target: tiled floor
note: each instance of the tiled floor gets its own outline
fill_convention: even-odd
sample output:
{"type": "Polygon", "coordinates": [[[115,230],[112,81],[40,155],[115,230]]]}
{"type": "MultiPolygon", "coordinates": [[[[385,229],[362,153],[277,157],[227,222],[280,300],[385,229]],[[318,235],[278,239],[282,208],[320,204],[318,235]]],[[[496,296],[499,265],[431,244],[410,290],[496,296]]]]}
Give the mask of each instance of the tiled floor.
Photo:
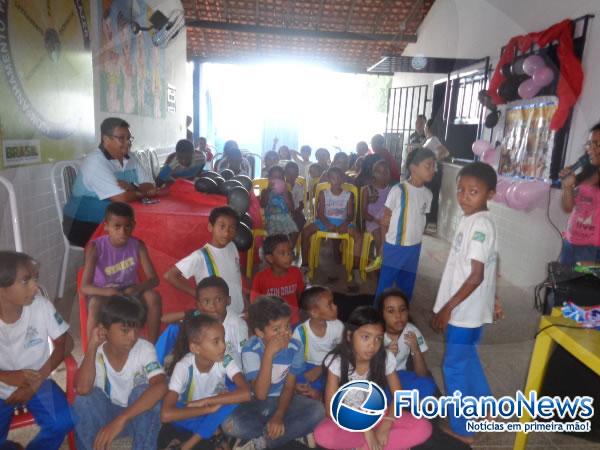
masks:
{"type": "MultiPolygon", "coordinates": [[[[498,292],[505,310],[506,318],[501,321],[487,327],[480,349],[480,355],[494,396],[513,395],[517,389],[523,389],[536,330],[540,315],[534,310],[532,294],[523,291],[500,280],[498,292]]],[[[431,311],[448,252],[448,244],[441,240],[425,236],[414,298],[411,307],[411,315],[413,320],[425,336],[430,348],[426,355],[427,363],[439,386],[444,386],[440,368],[443,351],[443,337],[434,333],[428,324],[432,315],[431,311]]],[[[529,437],[527,448],[546,449],[600,449],[600,444],[590,442],[567,435],[552,433],[531,433],[529,437]]],[[[479,449],[512,449],[514,435],[510,433],[480,433],[473,447],[479,449]]],[[[341,267],[326,267],[327,270],[318,270],[315,282],[330,285],[334,290],[346,291],[346,282],[341,267]],[[338,276],[339,280],[332,282],[327,280],[333,275],[338,276]]],[[[79,361],[82,357],[79,342],[79,317],[77,304],[73,303],[71,310],[71,329],[76,341],[75,356],[79,361]]],[[[26,443],[35,431],[34,427],[10,433],[10,438],[26,443]]],[[[375,292],[375,280],[371,277],[359,287],[361,293],[375,292]]],[[[113,448],[118,449],[129,449],[129,440],[119,440],[113,448]]],[[[56,376],[64,382],[64,371],[59,370],[56,376]]],[[[64,444],[63,449],[69,448],[64,444]]]]}

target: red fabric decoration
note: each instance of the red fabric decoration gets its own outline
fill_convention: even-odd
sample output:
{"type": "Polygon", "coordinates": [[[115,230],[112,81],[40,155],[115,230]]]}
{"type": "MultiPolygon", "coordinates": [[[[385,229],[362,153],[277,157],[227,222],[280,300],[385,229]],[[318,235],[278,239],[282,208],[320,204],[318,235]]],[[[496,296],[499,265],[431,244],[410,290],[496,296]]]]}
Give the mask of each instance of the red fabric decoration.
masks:
{"type": "Polygon", "coordinates": [[[495,104],[502,104],[506,102],[497,93],[497,89],[505,79],[501,72],[503,65],[510,63],[514,60],[517,48],[520,52],[528,52],[534,43],[542,48],[554,41],[558,41],[557,53],[560,66],[560,71],[556,94],[560,100],[557,110],[552,118],[550,126],[551,130],[559,130],[565,123],[571,109],[581,94],[583,82],[583,72],[581,63],[574,53],[573,46],[573,22],[567,19],[545,30],[511,38],[505,47],[492,78],[488,92],[495,104]]]}

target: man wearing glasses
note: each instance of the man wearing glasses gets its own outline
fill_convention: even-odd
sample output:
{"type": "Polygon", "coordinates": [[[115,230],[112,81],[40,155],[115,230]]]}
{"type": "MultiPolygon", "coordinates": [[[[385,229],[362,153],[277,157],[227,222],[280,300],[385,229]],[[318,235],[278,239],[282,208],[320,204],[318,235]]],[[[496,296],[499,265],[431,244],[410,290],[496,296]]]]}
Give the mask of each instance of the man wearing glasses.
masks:
{"type": "Polygon", "coordinates": [[[101,139],[97,150],[86,156],[81,165],[80,170],[72,189],[72,195],[64,207],[63,229],[69,241],[74,245],[83,247],[87,242],[97,227],[104,219],[104,212],[109,202],[129,202],[147,197],[154,197],[157,193],[157,189],[150,174],[146,172],[135,155],[130,153],[133,136],[131,136],[128,123],[120,118],[111,117],[104,120],[101,125],[101,139]]]}

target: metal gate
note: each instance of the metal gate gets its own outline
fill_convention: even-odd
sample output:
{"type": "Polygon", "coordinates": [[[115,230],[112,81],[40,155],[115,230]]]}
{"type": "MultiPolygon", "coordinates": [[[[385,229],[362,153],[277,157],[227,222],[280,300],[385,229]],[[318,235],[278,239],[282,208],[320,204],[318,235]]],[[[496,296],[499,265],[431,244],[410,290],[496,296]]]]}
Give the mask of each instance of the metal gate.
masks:
{"type": "Polygon", "coordinates": [[[415,131],[414,125],[418,114],[426,114],[426,108],[428,91],[429,85],[417,85],[405,87],[390,88],[388,92],[387,112],[386,121],[385,134],[386,146],[394,156],[398,164],[398,167],[403,167],[403,163],[406,157],[405,150],[411,133],[415,131]]]}

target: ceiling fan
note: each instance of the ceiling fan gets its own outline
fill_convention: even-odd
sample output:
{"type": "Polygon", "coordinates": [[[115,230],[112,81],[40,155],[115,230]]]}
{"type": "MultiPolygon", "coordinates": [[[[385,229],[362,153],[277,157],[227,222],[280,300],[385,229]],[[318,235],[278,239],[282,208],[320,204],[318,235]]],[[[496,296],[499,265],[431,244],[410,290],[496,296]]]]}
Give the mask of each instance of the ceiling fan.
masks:
{"type": "Polygon", "coordinates": [[[149,20],[149,24],[144,26],[139,23],[132,18],[130,22],[131,28],[134,34],[141,32],[152,32],[152,44],[157,47],[163,48],[169,45],[176,37],[185,25],[184,11],[180,9],[175,9],[167,16],[159,10],[154,11],[149,20]]]}

